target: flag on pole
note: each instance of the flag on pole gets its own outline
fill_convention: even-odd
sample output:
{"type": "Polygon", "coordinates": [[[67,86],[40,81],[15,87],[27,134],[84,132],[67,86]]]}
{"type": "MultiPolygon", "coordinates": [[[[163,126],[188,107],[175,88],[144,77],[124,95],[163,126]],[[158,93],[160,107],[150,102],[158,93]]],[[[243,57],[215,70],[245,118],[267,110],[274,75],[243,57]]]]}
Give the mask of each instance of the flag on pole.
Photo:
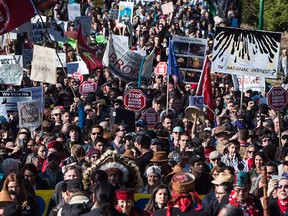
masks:
{"type": "Polygon", "coordinates": [[[208,108],[208,116],[210,121],[213,121],[214,119],[213,106],[213,100],[212,91],[211,80],[210,71],[211,69],[209,60],[207,56],[206,57],[204,67],[204,69],[201,75],[198,85],[197,92],[196,90],[196,95],[205,97],[204,98],[204,103],[208,108]]]}
{"type": "Polygon", "coordinates": [[[216,16],[217,12],[217,6],[215,2],[210,0],[208,0],[208,2],[209,10],[213,17],[216,16]]]}
{"type": "Polygon", "coordinates": [[[97,51],[97,48],[93,48],[87,45],[84,38],[82,34],[82,29],[81,24],[78,31],[77,42],[77,44],[78,52],[83,61],[86,63],[87,67],[89,70],[104,69],[104,67],[100,59],[98,59],[95,55],[97,51]]]}
{"type": "Polygon", "coordinates": [[[0,3],[0,35],[9,32],[18,27],[24,23],[29,20],[37,14],[35,7],[31,0],[17,0],[19,1],[11,0],[2,0],[0,3]]]}
{"type": "Polygon", "coordinates": [[[177,61],[174,50],[173,44],[173,40],[170,39],[169,42],[169,46],[168,50],[169,48],[168,61],[168,75],[173,75],[177,77],[180,82],[184,81],[183,80],[183,79],[181,75],[180,70],[178,66],[177,61]]]}

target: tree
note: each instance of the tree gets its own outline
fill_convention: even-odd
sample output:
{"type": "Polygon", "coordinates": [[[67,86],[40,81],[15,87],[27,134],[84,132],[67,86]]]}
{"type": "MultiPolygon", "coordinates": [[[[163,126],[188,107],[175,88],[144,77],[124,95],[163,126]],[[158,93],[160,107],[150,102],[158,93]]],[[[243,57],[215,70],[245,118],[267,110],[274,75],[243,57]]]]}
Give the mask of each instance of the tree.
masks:
{"type": "Polygon", "coordinates": [[[273,31],[283,32],[288,30],[288,18],[287,13],[288,15],[288,9],[287,4],[288,6],[288,0],[270,0],[264,3],[267,4],[263,7],[265,7],[264,18],[264,27],[266,30],[273,31]]]}

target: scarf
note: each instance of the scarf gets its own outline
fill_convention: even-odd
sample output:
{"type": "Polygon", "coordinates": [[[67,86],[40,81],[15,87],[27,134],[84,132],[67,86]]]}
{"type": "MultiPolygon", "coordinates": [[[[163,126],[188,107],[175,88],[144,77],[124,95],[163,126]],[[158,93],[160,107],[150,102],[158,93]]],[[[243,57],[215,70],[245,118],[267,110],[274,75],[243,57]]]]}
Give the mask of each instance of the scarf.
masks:
{"type": "Polygon", "coordinates": [[[245,212],[249,213],[250,216],[260,216],[259,214],[259,210],[258,210],[256,205],[251,196],[251,195],[246,199],[244,203],[237,201],[236,195],[234,190],[232,190],[229,196],[229,204],[233,205],[241,209],[242,209],[243,212],[245,212]]]}
{"type": "Polygon", "coordinates": [[[286,200],[279,200],[278,198],[277,202],[282,214],[286,212],[288,208],[288,201],[286,200]]]}
{"type": "Polygon", "coordinates": [[[182,211],[180,212],[185,212],[189,207],[193,206],[196,210],[200,210],[202,207],[200,203],[201,203],[201,200],[199,196],[196,192],[190,192],[192,193],[182,194],[172,193],[172,199],[168,202],[167,207],[166,216],[172,216],[171,211],[171,210],[175,205],[182,211]]]}

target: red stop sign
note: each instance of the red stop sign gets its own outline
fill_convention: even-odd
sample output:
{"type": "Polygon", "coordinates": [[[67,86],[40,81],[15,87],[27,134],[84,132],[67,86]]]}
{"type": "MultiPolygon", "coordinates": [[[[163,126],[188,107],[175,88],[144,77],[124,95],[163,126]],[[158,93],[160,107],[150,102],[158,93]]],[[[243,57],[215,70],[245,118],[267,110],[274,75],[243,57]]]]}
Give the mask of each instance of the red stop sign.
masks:
{"type": "Polygon", "coordinates": [[[142,118],[146,121],[149,129],[153,129],[156,124],[157,124],[159,120],[159,116],[157,112],[152,108],[148,108],[143,114],[142,118]]]}
{"type": "Polygon", "coordinates": [[[79,91],[81,95],[87,96],[89,92],[95,92],[97,89],[97,83],[88,81],[84,81],[79,87],[79,91]]]}
{"type": "Polygon", "coordinates": [[[79,72],[75,72],[72,74],[72,78],[80,80],[80,83],[82,83],[84,78],[83,79],[83,75],[79,72]]]}
{"type": "Polygon", "coordinates": [[[154,73],[157,75],[161,75],[165,76],[167,73],[167,64],[164,62],[159,62],[155,68],[154,73]]]}
{"type": "Polygon", "coordinates": [[[146,107],[146,102],[147,98],[145,94],[139,89],[129,89],[124,95],[124,105],[125,105],[127,109],[136,111],[140,111],[146,107]]]}
{"type": "Polygon", "coordinates": [[[268,104],[271,108],[277,111],[284,109],[287,103],[288,97],[287,91],[285,91],[285,89],[281,87],[273,87],[267,94],[267,98],[268,104]]]}

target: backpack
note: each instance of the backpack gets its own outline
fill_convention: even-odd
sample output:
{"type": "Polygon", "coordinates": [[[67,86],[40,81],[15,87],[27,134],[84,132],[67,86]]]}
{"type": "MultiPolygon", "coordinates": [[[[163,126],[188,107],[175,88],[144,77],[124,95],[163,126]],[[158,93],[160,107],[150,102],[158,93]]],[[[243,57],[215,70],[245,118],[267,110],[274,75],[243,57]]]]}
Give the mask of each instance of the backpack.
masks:
{"type": "Polygon", "coordinates": [[[68,204],[64,204],[62,207],[62,209],[61,216],[78,216],[86,213],[90,211],[94,203],[91,200],[86,203],[68,204]]]}

